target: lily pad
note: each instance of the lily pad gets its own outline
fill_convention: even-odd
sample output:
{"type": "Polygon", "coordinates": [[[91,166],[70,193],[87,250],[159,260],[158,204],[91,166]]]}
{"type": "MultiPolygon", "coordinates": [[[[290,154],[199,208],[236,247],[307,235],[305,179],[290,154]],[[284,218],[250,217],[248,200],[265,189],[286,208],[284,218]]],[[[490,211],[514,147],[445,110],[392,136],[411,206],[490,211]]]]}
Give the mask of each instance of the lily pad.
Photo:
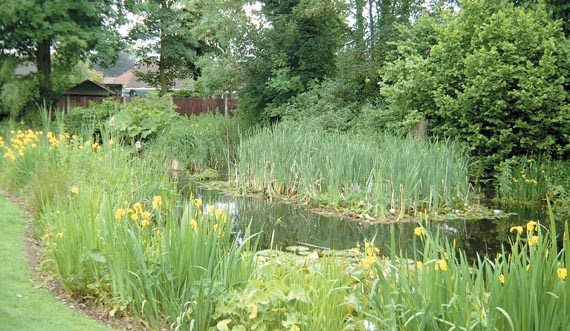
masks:
{"type": "MultiPolygon", "coordinates": [[[[305,246],[293,245],[291,246],[287,246],[285,249],[290,252],[295,253],[302,255],[302,252],[308,252],[309,250],[309,248],[305,246]]],[[[303,255],[307,255],[309,253],[307,253],[303,255]]]]}

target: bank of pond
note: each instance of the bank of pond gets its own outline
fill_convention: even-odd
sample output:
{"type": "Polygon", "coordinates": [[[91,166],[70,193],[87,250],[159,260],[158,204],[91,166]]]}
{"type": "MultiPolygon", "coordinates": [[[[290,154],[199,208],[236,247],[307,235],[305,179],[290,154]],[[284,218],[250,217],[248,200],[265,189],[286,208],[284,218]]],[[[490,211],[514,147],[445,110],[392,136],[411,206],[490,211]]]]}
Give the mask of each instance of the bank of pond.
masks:
{"type": "Polygon", "coordinates": [[[570,313],[569,288],[565,281],[569,264],[567,227],[559,215],[563,215],[564,187],[549,172],[548,163],[530,159],[504,164],[503,192],[514,192],[521,180],[531,194],[539,194],[546,177],[543,194],[548,202],[528,215],[492,202],[483,207],[477,190],[469,179],[469,160],[454,143],[384,136],[356,141],[347,135],[303,132],[288,128],[263,130],[241,139],[225,156],[209,156],[201,167],[173,159],[167,147],[133,143],[107,132],[99,142],[87,137],[31,130],[8,130],[0,140],[0,177],[2,186],[25,199],[33,214],[34,234],[42,240],[44,271],[50,273],[72,296],[88,298],[107,308],[111,317],[135,319],[145,329],[202,330],[436,330],[463,329],[518,330],[564,330],[570,313]],[[218,157],[228,165],[224,193],[192,184],[185,169],[203,170],[215,165],[218,157]]]}

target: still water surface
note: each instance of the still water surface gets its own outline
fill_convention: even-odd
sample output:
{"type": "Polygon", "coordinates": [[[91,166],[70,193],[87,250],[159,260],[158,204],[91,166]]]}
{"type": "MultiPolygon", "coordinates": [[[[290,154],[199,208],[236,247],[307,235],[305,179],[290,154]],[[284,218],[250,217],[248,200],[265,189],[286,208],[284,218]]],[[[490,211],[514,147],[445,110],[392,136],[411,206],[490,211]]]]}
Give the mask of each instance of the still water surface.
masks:
{"type": "MultiPolygon", "coordinates": [[[[259,233],[259,249],[272,248],[282,250],[291,245],[302,245],[313,248],[341,250],[353,248],[357,242],[371,241],[382,250],[382,254],[388,255],[392,236],[394,236],[397,249],[411,254],[412,240],[417,222],[404,222],[392,224],[369,224],[335,216],[322,215],[285,203],[250,197],[242,197],[230,196],[216,190],[203,188],[187,182],[182,192],[192,191],[196,196],[200,196],[206,203],[222,205],[231,210],[232,220],[241,231],[245,230],[249,224],[251,233],[259,233]]],[[[478,254],[494,255],[500,251],[501,243],[508,243],[509,238],[514,238],[509,233],[510,226],[524,224],[530,220],[537,220],[547,224],[545,209],[537,206],[489,206],[499,211],[496,217],[490,219],[433,221],[431,231],[439,229],[440,233],[451,241],[455,240],[457,247],[465,250],[468,256],[474,257],[478,254]]]]}

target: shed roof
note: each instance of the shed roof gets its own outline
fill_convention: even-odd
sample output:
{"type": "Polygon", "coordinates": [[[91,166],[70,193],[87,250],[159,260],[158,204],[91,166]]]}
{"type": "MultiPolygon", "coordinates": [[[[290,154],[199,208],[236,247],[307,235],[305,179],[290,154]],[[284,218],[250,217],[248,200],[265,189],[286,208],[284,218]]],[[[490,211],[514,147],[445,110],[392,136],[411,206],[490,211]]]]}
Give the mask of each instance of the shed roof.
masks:
{"type": "Polygon", "coordinates": [[[81,83],[69,89],[62,94],[65,95],[71,95],[94,96],[113,96],[117,95],[117,92],[111,89],[103,84],[90,80],[86,80],[81,83]]]}

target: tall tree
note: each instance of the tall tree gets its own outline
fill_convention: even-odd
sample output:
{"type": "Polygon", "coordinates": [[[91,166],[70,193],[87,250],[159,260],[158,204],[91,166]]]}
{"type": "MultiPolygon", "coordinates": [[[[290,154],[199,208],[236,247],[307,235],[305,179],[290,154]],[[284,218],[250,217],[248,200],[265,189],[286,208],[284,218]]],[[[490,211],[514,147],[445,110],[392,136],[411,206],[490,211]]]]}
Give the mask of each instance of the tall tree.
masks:
{"type": "Polygon", "coordinates": [[[250,57],[248,64],[248,71],[245,78],[247,84],[242,94],[241,104],[246,106],[249,112],[258,118],[281,117],[276,109],[287,102],[290,98],[307,89],[312,85],[335,73],[336,69],[336,55],[340,47],[344,42],[344,34],[346,30],[344,19],[338,9],[339,3],[332,0],[323,1],[309,0],[264,0],[262,12],[266,22],[261,31],[261,35],[255,45],[254,56],[250,57]]]}
{"type": "Polygon", "coordinates": [[[208,53],[198,59],[196,64],[202,73],[195,85],[196,92],[204,96],[219,95],[236,92],[243,87],[243,67],[239,65],[249,56],[253,41],[256,37],[257,27],[253,21],[255,16],[250,5],[251,0],[201,0],[202,8],[200,20],[193,30],[194,34],[198,40],[202,40],[208,47],[208,53]]]}
{"type": "Polygon", "coordinates": [[[140,19],[129,32],[129,37],[136,45],[136,53],[139,58],[137,76],[149,84],[160,88],[160,95],[165,94],[175,83],[176,79],[196,78],[200,75],[196,65],[197,59],[207,48],[203,41],[198,40],[194,37],[193,30],[200,17],[201,5],[198,1],[186,2],[171,0],[136,0],[127,3],[127,9],[140,19]]]}
{"type": "Polygon", "coordinates": [[[52,77],[53,64],[52,59],[53,54],[57,54],[59,66],[73,68],[80,60],[95,59],[99,58],[104,61],[111,62],[116,58],[117,49],[120,44],[120,37],[116,28],[122,19],[121,0],[81,0],[75,1],[53,0],[3,0],[0,5],[0,56],[6,58],[11,57],[23,62],[33,61],[36,66],[41,98],[50,101],[54,96],[52,77]]]}

